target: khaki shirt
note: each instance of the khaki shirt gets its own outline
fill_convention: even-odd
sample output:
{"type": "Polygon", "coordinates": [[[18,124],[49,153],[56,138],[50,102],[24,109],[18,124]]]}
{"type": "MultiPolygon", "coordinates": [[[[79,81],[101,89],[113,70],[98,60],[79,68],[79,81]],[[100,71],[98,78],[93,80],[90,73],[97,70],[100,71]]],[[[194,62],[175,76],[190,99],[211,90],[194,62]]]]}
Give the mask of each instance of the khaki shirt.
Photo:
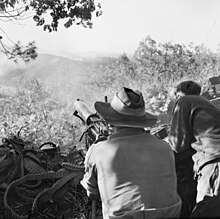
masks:
{"type": "Polygon", "coordinates": [[[126,128],[114,134],[113,134],[105,141],[92,145],[87,152],[85,163],[85,174],[81,184],[86,188],[88,196],[92,198],[96,198],[100,195],[102,201],[103,219],[130,219],[159,218],[170,218],[178,217],[181,209],[181,200],[177,193],[177,186],[173,151],[167,143],[146,132],[142,129],[130,128],[126,128]]]}

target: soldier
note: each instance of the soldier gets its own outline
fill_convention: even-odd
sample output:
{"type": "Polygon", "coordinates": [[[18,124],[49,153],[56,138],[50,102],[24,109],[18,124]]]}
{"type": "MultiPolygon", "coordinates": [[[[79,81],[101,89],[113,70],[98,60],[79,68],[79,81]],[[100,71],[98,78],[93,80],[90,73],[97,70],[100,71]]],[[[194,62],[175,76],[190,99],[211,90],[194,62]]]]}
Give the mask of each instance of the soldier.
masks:
{"type": "MultiPolygon", "coordinates": [[[[196,205],[192,212],[191,217],[220,217],[220,211],[219,204],[220,196],[219,192],[220,186],[220,177],[219,173],[220,161],[220,110],[206,98],[199,95],[191,95],[189,93],[185,95],[180,95],[177,99],[174,109],[169,134],[169,141],[172,148],[175,152],[179,160],[183,159],[182,165],[182,169],[190,169],[190,163],[183,160],[186,159],[192,158],[193,162],[193,172],[195,173],[197,184],[196,205]],[[187,167],[188,163],[189,167],[187,167]]],[[[192,189],[194,187],[195,183],[191,180],[192,189]]],[[[182,191],[184,195],[184,188],[182,191]]],[[[190,182],[188,184],[190,187],[190,182]]]]}
{"type": "MultiPolygon", "coordinates": [[[[196,181],[194,178],[193,164],[192,155],[194,152],[194,150],[190,148],[186,152],[182,153],[178,153],[174,152],[175,157],[175,161],[177,176],[177,186],[178,192],[182,200],[182,208],[180,217],[183,218],[189,217],[196,203],[196,181]]],[[[179,99],[180,98],[187,95],[200,95],[201,91],[201,86],[197,83],[191,80],[187,80],[181,82],[175,87],[173,91],[175,99],[171,110],[173,115],[177,103],[179,99]]]]}
{"type": "Polygon", "coordinates": [[[81,183],[87,191],[87,195],[93,200],[101,198],[103,215],[103,219],[128,219],[163,218],[175,218],[179,217],[181,208],[181,200],[177,192],[177,185],[174,158],[174,154],[168,143],[160,140],[149,132],[145,131],[145,127],[152,127],[158,118],[145,110],[145,103],[141,92],[126,88],[121,88],[114,96],[110,103],[100,102],[95,102],[95,110],[113,127],[113,133],[109,136],[107,140],[96,143],[91,146],[86,154],[85,165],[85,174],[81,183]]]}

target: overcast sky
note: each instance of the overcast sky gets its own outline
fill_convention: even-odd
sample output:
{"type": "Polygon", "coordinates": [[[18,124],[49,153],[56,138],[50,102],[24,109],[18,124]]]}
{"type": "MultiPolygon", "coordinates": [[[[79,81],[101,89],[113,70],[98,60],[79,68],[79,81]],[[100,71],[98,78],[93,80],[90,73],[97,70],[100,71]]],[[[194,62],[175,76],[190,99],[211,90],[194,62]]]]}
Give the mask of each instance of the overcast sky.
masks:
{"type": "MultiPolygon", "coordinates": [[[[220,43],[220,0],[99,0],[102,6],[103,16],[93,20],[94,24],[93,29],[86,29],[82,27],[73,26],[68,29],[60,27],[57,32],[53,33],[44,32],[41,27],[36,27],[32,20],[23,22],[19,25],[10,23],[0,23],[0,27],[5,30],[13,41],[19,40],[22,42],[35,41],[40,50],[45,52],[64,51],[76,53],[81,52],[88,52],[92,51],[103,52],[132,53],[138,48],[139,42],[149,35],[158,42],[166,42],[170,41],[174,43],[187,44],[191,42],[197,45],[203,44],[214,51],[220,43]]],[[[3,33],[0,33],[4,38],[3,33]]]]}

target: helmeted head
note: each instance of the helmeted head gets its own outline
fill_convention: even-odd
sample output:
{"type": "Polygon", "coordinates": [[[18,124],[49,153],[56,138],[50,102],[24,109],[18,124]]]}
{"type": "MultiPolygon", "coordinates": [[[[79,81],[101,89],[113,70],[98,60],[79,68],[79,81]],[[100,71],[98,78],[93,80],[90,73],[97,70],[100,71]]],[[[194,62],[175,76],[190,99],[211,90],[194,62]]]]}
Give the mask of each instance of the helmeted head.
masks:
{"type": "Polygon", "coordinates": [[[111,102],[101,102],[99,101],[95,102],[94,106],[97,113],[101,115],[108,123],[115,126],[124,127],[135,127],[140,128],[151,127],[155,124],[157,120],[157,116],[150,113],[145,110],[145,104],[142,93],[139,91],[135,91],[129,88],[123,87],[115,94],[111,102]]]}

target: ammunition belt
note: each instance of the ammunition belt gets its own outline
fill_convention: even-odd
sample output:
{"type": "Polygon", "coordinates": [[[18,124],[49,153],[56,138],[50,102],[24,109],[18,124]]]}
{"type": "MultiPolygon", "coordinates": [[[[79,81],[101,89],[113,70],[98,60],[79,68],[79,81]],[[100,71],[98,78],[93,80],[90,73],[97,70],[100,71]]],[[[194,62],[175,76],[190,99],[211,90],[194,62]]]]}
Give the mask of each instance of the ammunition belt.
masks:
{"type": "MultiPolygon", "coordinates": [[[[12,207],[9,205],[8,200],[8,196],[9,192],[12,187],[17,186],[21,184],[23,184],[29,181],[37,180],[50,179],[59,179],[65,176],[68,172],[65,170],[60,170],[62,171],[48,173],[38,174],[32,174],[26,175],[23,177],[14,181],[10,184],[8,186],[4,194],[4,205],[7,209],[12,215],[13,217],[21,219],[27,219],[29,215],[20,215],[14,211],[12,207]]],[[[33,206],[35,206],[36,205],[36,201],[34,201],[33,206]]],[[[38,200],[39,198],[38,199],[39,194],[37,197],[38,200]]],[[[42,192],[40,194],[44,192],[43,190],[42,192]]],[[[59,182],[58,180],[57,184],[59,182]]],[[[33,208],[35,207],[31,207],[33,208]]]]}
{"type": "Polygon", "coordinates": [[[43,168],[40,164],[40,160],[39,159],[34,153],[28,152],[26,153],[25,154],[24,159],[23,163],[24,161],[24,167],[29,173],[33,174],[46,173],[47,171],[47,170],[43,168]]]}
{"type": "Polygon", "coordinates": [[[50,164],[46,159],[48,159],[40,155],[45,155],[43,151],[38,151],[31,149],[25,149],[25,143],[21,140],[12,138],[14,139],[3,139],[4,147],[0,147],[0,173],[7,173],[0,178],[0,184],[5,183],[7,184],[6,189],[4,193],[4,200],[3,200],[5,209],[9,212],[12,218],[23,219],[29,218],[30,214],[34,215],[37,211],[38,207],[36,205],[44,203],[50,200],[56,192],[68,182],[74,178],[74,183],[79,181],[83,176],[84,172],[84,165],[74,163],[80,163],[80,158],[79,154],[74,152],[71,156],[71,162],[59,162],[60,169],[55,172],[50,164]],[[31,204],[31,209],[30,213],[26,214],[17,213],[16,207],[13,207],[9,197],[12,191],[18,195],[20,201],[31,204]],[[49,180],[53,185],[48,188],[47,189],[48,185],[42,187],[41,185],[45,180],[49,180]],[[42,162],[46,161],[46,163],[42,162]]]}
{"type": "Polygon", "coordinates": [[[9,148],[1,147],[0,148],[0,156],[7,154],[9,152],[9,148]]]}
{"type": "Polygon", "coordinates": [[[52,186],[52,187],[45,190],[39,193],[37,197],[36,197],[32,206],[32,213],[34,212],[37,205],[37,202],[40,201],[42,203],[46,202],[51,199],[53,194],[57,191],[63,186],[70,180],[76,177],[79,179],[81,179],[83,175],[83,172],[72,172],[70,173],[69,173],[64,176],[52,186]]]}
{"type": "Polygon", "coordinates": [[[73,171],[84,171],[84,165],[79,165],[68,162],[62,162],[61,165],[62,167],[68,170],[73,171]]]}
{"type": "Polygon", "coordinates": [[[5,159],[1,161],[0,162],[0,169],[2,169],[13,163],[13,158],[7,158],[9,159],[5,159]]]}

